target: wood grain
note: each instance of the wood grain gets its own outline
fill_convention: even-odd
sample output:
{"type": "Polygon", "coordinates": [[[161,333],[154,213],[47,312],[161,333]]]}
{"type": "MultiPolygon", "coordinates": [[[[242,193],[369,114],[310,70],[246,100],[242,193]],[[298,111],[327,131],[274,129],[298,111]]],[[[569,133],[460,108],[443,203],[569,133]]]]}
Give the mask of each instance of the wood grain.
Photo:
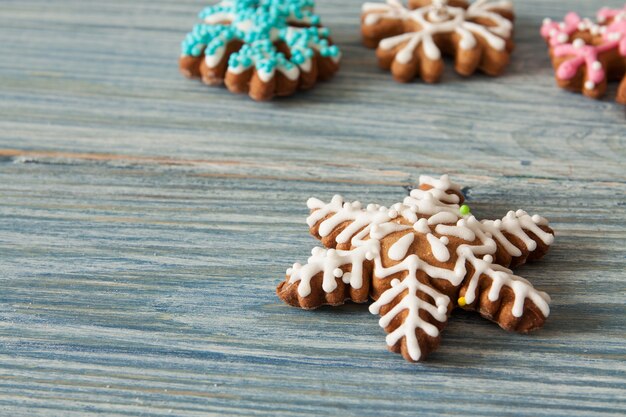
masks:
{"type": "Polygon", "coordinates": [[[622,416],[626,407],[626,225],[626,111],[609,97],[597,102],[557,89],[538,27],[545,16],[559,18],[572,8],[590,16],[597,6],[586,0],[518,2],[515,59],[506,75],[498,80],[478,75],[464,81],[447,68],[442,85],[397,84],[376,68],[374,52],[361,47],[358,35],[360,0],[319,1],[319,11],[345,53],[341,73],[332,81],[289,99],[261,104],[180,78],[176,64],[179,41],[194,23],[201,1],[153,1],[5,0],[0,3],[0,221],[0,416],[72,416],[100,414],[114,416],[293,416],[297,415],[412,416],[470,415],[493,416],[622,416]],[[307,312],[281,305],[273,291],[291,262],[305,260],[314,241],[307,233],[305,200],[312,195],[327,199],[336,193],[367,202],[393,203],[420,175],[446,172],[465,185],[474,213],[491,218],[520,207],[549,217],[559,236],[548,258],[519,272],[553,296],[552,314],[545,328],[529,337],[509,334],[469,313],[456,313],[444,335],[442,348],[425,363],[412,366],[385,349],[384,332],[363,305],[307,312]]]}

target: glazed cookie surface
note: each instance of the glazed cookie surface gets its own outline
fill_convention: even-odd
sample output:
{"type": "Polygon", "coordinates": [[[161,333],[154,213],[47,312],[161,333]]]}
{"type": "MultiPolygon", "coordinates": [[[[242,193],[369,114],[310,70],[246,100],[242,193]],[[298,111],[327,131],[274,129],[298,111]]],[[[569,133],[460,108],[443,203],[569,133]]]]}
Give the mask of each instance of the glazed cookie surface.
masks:
{"type": "Polygon", "coordinates": [[[563,88],[576,92],[582,92],[585,96],[596,99],[602,97],[606,93],[608,81],[621,81],[616,99],[619,103],[626,104],[626,4],[623,9],[602,8],[597,15],[597,23],[582,17],[573,12],[568,14],[563,22],[554,22],[549,19],[545,20],[541,29],[541,33],[548,43],[558,85],[563,88]]]}
{"type": "Polygon", "coordinates": [[[402,355],[410,362],[420,361],[439,346],[441,333],[454,306],[477,311],[484,317],[497,323],[504,329],[524,333],[541,328],[549,314],[549,295],[537,290],[525,279],[515,275],[508,269],[545,256],[555,236],[546,219],[520,210],[509,212],[503,219],[478,221],[471,213],[457,185],[444,176],[438,179],[422,176],[420,186],[401,202],[388,207],[372,204],[364,207],[358,202],[346,202],[337,195],[328,204],[313,198],[307,202],[311,213],[307,220],[311,232],[325,247],[315,247],[306,265],[297,263],[287,270],[286,278],[277,288],[277,295],[288,304],[305,309],[312,309],[325,305],[337,306],[348,300],[359,303],[375,300],[370,306],[371,313],[381,315],[379,323],[388,334],[386,340],[389,349],[402,355]]]}
{"type": "Polygon", "coordinates": [[[439,81],[444,69],[443,55],[454,56],[456,70],[460,75],[468,76],[479,70],[489,75],[496,76],[502,74],[509,62],[512,50],[513,18],[512,4],[508,1],[499,0],[495,1],[479,0],[471,4],[463,0],[410,0],[407,8],[400,0],[387,0],[387,3],[364,3],[362,10],[362,33],[364,44],[369,47],[375,48],[380,67],[390,71],[398,82],[408,82],[419,76],[426,82],[433,83],[439,81]]]}
{"type": "Polygon", "coordinates": [[[300,90],[310,89],[320,80],[330,79],[338,69],[341,54],[338,48],[330,41],[328,29],[320,27],[320,18],[314,12],[314,0],[224,0],[214,6],[207,7],[200,14],[201,24],[196,25],[182,43],[182,52],[179,63],[181,72],[188,77],[199,77],[208,85],[225,85],[232,93],[248,93],[251,98],[259,101],[268,100],[276,96],[289,96],[300,90]]]}

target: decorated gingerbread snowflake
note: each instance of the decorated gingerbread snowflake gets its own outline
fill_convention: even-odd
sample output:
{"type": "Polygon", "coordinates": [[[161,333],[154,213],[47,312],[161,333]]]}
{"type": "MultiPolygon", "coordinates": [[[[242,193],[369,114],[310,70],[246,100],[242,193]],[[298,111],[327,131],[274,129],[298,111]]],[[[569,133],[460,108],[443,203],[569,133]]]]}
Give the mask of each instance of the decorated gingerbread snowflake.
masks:
{"type": "Polygon", "coordinates": [[[467,77],[478,70],[493,76],[500,75],[508,64],[512,48],[513,19],[512,4],[507,1],[479,0],[470,5],[465,0],[411,0],[407,9],[400,0],[387,0],[386,3],[364,3],[362,13],[362,32],[365,45],[373,48],[377,47],[377,55],[381,68],[390,70],[397,81],[407,82],[419,76],[426,82],[433,83],[439,80],[444,68],[442,54],[454,55],[456,72],[467,77]]]}
{"type": "Polygon", "coordinates": [[[268,100],[275,96],[288,96],[299,90],[311,89],[319,80],[329,79],[337,71],[341,55],[339,49],[330,42],[328,29],[321,27],[319,17],[313,12],[314,0],[224,0],[214,6],[208,7],[199,14],[204,23],[196,25],[183,42],[180,63],[181,72],[188,77],[200,77],[207,85],[224,85],[233,93],[248,93],[254,100],[268,100]]]}
{"type": "Polygon", "coordinates": [[[403,202],[387,207],[371,204],[364,208],[359,202],[346,202],[337,195],[328,204],[313,198],[307,202],[311,212],[307,220],[311,232],[325,247],[315,247],[306,265],[295,264],[287,272],[286,280],[277,287],[277,296],[292,306],[311,309],[326,305],[338,306],[348,300],[359,303],[375,300],[370,306],[371,313],[381,315],[380,324],[388,334],[386,340],[390,350],[401,353],[409,362],[422,360],[439,345],[441,331],[446,324],[451,311],[455,306],[477,311],[484,317],[497,323],[504,329],[525,333],[541,327],[549,314],[549,295],[537,290],[524,278],[514,275],[510,268],[543,257],[555,238],[545,219],[537,215],[532,216],[521,210],[509,212],[503,219],[478,221],[470,212],[457,185],[444,176],[439,179],[420,177],[420,187],[412,192],[403,202]]]}
{"type": "Polygon", "coordinates": [[[563,88],[574,91],[581,92],[586,96],[593,98],[599,98],[605,94],[607,87],[607,82],[613,80],[622,80],[618,90],[617,101],[626,105],[626,4],[623,9],[615,9],[603,8],[597,13],[597,23],[573,13],[567,15],[564,22],[557,23],[546,18],[541,29],[541,34],[548,42],[558,84],[563,88]]]}

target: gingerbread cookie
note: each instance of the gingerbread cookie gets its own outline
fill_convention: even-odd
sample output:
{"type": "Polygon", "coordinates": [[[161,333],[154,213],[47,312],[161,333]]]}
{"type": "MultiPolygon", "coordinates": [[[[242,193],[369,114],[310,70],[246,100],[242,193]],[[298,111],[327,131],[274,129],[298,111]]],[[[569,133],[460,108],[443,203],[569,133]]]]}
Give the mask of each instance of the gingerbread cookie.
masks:
{"type": "Polygon", "coordinates": [[[371,204],[364,209],[359,202],[346,202],[337,195],[328,204],[313,198],[307,202],[311,212],[307,220],[311,232],[326,248],[315,247],[306,265],[295,264],[287,272],[286,279],[277,288],[278,297],[292,306],[311,309],[324,305],[338,306],[348,300],[359,303],[375,300],[370,306],[371,313],[381,315],[380,324],[388,334],[386,340],[390,350],[400,353],[409,361],[420,361],[439,346],[441,330],[445,327],[451,310],[456,306],[479,312],[484,318],[497,322],[503,329],[526,333],[541,327],[549,314],[549,295],[537,290],[526,280],[516,275],[509,269],[544,256],[555,238],[545,219],[537,215],[532,216],[521,210],[509,212],[503,219],[479,221],[471,214],[457,185],[444,175],[439,179],[424,176],[420,178],[420,187],[412,192],[403,202],[387,207],[371,204]]]}
{"type": "Polygon", "coordinates": [[[313,12],[314,0],[224,0],[214,6],[208,7],[199,14],[204,23],[198,24],[182,43],[182,55],[179,62],[181,72],[188,77],[199,77],[208,85],[225,85],[232,93],[247,93],[256,101],[268,100],[276,96],[289,96],[300,90],[310,89],[320,80],[330,79],[338,69],[341,54],[338,48],[330,41],[328,29],[320,27],[320,18],[313,12]]]}
{"type": "Polygon", "coordinates": [[[584,20],[575,13],[570,13],[565,17],[565,21],[558,23],[546,18],[541,29],[541,33],[548,43],[558,85],[563,88],[577,92],[582,92],[585,96],[597,99],[605,94],[608,81],[621,80],[617,95],[617,101],[626,105],[626,4],[623,9],[615,9],[603,8],[597,13],[597,24],[586,18],[584,20]]]}
{"type": "Polygon", "coordinates": [[[364,43],[367,47],[375,48],[380,67],[391,71],[395,79],[400,82],[408,82],[419,76],[426,82],[433,83],[439,81],[444,69],[443,54],[454,56],[456,70],[460,75],[468,76],[479,70],[489,75],[496,76],[502,74],[509,62],[513,46],[513,15],[511,2],[505,1],[479,0],[471,4],[463,0],[411,0],[407,9],[400,0],[387,0],[387,3],[364,3],[362,11],[362,32],[364,43]]]}

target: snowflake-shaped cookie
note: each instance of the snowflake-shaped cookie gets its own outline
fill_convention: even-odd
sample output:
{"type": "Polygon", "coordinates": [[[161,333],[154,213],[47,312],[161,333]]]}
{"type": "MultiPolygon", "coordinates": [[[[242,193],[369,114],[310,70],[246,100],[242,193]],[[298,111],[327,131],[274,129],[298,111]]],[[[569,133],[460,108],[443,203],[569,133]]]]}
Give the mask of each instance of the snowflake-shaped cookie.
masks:
{"type": "Polygon", "coordinates": [[[216,5],[206,8],[199,14],[204,23],[196,25],[183,42],[180,63],[181,72],[188,77],[201,77],[206,84],[213,85],[225,84],[229,90],[235,93],[247,93],[255,100],[268,100],[275,96],[288,96],[296,91],[312,88],[318,80],[328,79],[337,71],[341,55],[339,49],[330,42],[328,29],[321,27],[319,16],[314,15],[314,0],[224,0],[216,5]]]}
{"type": "Polygon", "coordinates": [[[387,207],[371,204],[364,209],[359,202],[345,202],[337,195],[328,204],[314,198],[307,201],[312,213],[307,220],[311,233],[326,246],[314,248],[307,264],[295,264],[287,272],[286,280],[277,287],[277,295],[288,304],[306,309],[316,308],[323,305],[341,305],[348,299],[358,303],[367,302],[370,297],[376,301],[369,307],[371,312],[382,316],[379,322],[388,334],[386,339],[388,347],[411,361],[420,361],[438,347],[442,330],[454,306],[477,311],[483,316],[498,323],[504,329],[525,333],[541,327],[549,314],[549,297],[509,269],[545,255],[555,236],[545,219],[537,215],[532,216],[521,210],[509,212],[503,219],[478,221],[463,202],[460,187],[444,176],[439,179],[420,177],[420,188],[413,191],[403,202],[387,207]]]}
{"type": "Polygon", "coordinates": [[[509,1],[499,1],[479,0],[470,5],[465,0],[456,0],[448,2],[444,0],[413,0],[408,3],[411,8],[405,7],[400,0],[387,0],[387,3],[364,3],[362,13],[362,32],[365,45],[372,48],[376,47],[380,66],[384,69],[390,69],[395,79],[401,82],[407,82],[419,75],[425,82],[434,83],[440,79],[444,66],[442,58],[443,53],[454,56],[456,72],[467,77],[478,70],[493,76],[500,75],[508,65],[512,49],[513,17],[512,6],[509,1]]]}
{"type": "Polygon", "coordinates": [[[626,105],[626,4],[623,9],[615,9],[603,8],[597,13],[597,24],[587,18],[583,19],[575,13],[569,13],[565,18],[565,22],[554,22],[549,19],[545,20],[541,29],[541,33],[550,46],[550,53],[556,72],[556,78],[559,85],[563,88],[582,93],[586,96],[593,98],[600,98],[606,92],[608,80],[622,80],[618,90],[617,101],[626,105]]]}

